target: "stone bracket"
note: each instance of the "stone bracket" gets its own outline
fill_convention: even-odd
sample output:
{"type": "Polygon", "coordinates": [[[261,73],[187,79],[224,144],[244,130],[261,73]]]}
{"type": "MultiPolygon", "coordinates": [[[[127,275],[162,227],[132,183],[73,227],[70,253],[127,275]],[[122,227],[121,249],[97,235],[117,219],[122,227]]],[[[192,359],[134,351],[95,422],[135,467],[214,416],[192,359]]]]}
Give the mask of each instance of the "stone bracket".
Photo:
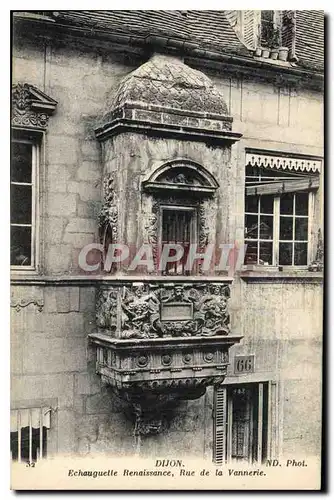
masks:
{"type": "Polygon", "coordinates": [[[190,337],[178,337],[170,339],[118,339],[102,334],[96,333],[89,335],[90,342],[96,349],[96,371],[101,377],[102,382],[111,386],[116,394],[129,404],[132,413],[135,417],[135,435],[156,434],[164,430],[166,423],[166,416],[172,407],[181,399],[197,399],[204,394],[208,386],[221,384],[225,378],[229,361],[228,351],[231,346],[240,342],[241,336],[219,336],[202,338],[190,337]]]}

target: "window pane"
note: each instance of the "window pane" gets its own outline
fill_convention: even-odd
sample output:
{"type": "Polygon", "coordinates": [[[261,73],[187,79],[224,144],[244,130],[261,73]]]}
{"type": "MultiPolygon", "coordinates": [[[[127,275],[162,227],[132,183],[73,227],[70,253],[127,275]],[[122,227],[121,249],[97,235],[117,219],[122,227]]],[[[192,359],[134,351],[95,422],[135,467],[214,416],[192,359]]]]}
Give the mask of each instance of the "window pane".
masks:
{"type": "Polygon", "coordinates": [[[272,37],[273,23],[273,11],[261,11],[261,44],[264,46],[268,46],[272,37]]]}
{"type": "Polygon", "coordinates": [[[294,265],[307,265],[307,243],[297,243],[295,244],[294,253],[294,265]]]}
{"type": "Polygon", "coordinates": [[[259,197],[257,196],[246,196],[245,205],[245,210],[246,212],[257,213],[258,211],[258,201],[259,197]]]}
{"type": "Polygon", "coordinates": [[[288,215],[293,214],[293,198],[294,194],[292,193],[287,193],[283,195],[282,195],[280,199],[280,213],[283,214],[288,215]]]}
{"type": "Polygon", "coordinates": [[[31,227],[23,227],[11,226],[11,265],[18,265],[27,266],[31,265],[31,227]]]}
{"type": "Polygon", "coordinates": [[[261,216],[260,219],[260,239],[272,239],[273,237],[273,216],[261,216]]]}
{"type": "Polygon", "coordinates": [[[11,222],[17,224],[31,224],[32,220],[32,187],[23,185],[17,185],[11,184],[11,222]]]}
{"type": "Polygon", "coordinates": [[[272,265],[272,242],[260,242],[260,260],[261,260],[263,264],[272,265]]]}
{"type": "Polygon", "coordinates": [[[12,145],[11,171],[11,181],[18,182],[24,182],[31,183],[32,156],[32,148],[31,144],[22,143],[18,142],[13,142],[12,145]]]}
{"type": "Polygon", "coordinates": [[[247,165],[246,168],[246,183],[253,183],[259,180],[259,170],[257,167],[249,165],[247,165]]]}
{"type": "Polygon", "coordinates": [[[239,460],[248,460],[251,455],[251,448],[252,444],[251,439],[251,433],[252,419],[251,417],[253,408],[252,407],[251,388],[244,388],[234,389],[231,396],[233,400],[232,409],[232,444],[231,457],[239,460]]]}
{"type": "Polygon", "coordinates": [[[280,217],[280,240],[292,240],[293,238],[293,218],[291,217],[280,217]]]}
{"type": "Polygon", "coordinates": [[[309,194],[307,193],[296,193],[295,207],[295,211],[296,215],[308,215],[308,204],[309,194]]]}
{"type": "Polygon", "coordinates": [[[262,195],[260,198],[260,207],[261,213],[265,213],[272,214],[273,212],[274,201],[274,197],[269,195],[262,195]]]}
{"type": "Polygon", "coordinates": [[[245,241],[246,246],[247,244],[245,259],[245,264],[257,264],[257,256],[258,242],[254,241],[245,241]]]}
{"type": "Polygon", "coordinates": [[[279,265],[292,265],[292,243],[280,243],[279,246],[279,265]]]}
{"type": "Polygon", "coordinates": [[[308,238],[308,219],[306,218],[295,218],[295,240],[307,240],[308,238]]]}
{"type": "Polygon", "coordinates": [[[245,238],[257,239],[258,237],[258,216],[256,215],[246,215],[245,220],[246,227],[245,228],[245,238]]]}

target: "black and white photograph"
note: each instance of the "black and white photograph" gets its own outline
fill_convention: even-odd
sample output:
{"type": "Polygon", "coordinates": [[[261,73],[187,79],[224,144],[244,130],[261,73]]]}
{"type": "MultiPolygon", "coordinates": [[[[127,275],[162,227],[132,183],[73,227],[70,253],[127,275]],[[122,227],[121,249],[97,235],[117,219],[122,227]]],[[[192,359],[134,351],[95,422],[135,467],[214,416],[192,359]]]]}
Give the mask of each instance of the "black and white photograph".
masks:
{"type": "Polygon", "coordinates": [[[10,452],[11,490],[320,490],[323,462],[323,408],[324,139],[324,10],[126,10],[111,3],[111,10],[11,10],[10,219],[10,452]]]}

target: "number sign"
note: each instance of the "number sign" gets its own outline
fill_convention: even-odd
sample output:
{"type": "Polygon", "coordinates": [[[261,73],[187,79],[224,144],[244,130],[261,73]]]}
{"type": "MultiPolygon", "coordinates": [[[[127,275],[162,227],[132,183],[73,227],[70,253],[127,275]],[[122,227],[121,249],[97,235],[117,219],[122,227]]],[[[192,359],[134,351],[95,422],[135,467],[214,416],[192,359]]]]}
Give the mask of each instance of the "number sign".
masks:
{"type": "Polygon", "coordinates": [[[234,361],[234,373],[236,374],[253,373],[255,370],[255,357],[254,355],[250,355],[248,356],[235,356],[234,361]]]}

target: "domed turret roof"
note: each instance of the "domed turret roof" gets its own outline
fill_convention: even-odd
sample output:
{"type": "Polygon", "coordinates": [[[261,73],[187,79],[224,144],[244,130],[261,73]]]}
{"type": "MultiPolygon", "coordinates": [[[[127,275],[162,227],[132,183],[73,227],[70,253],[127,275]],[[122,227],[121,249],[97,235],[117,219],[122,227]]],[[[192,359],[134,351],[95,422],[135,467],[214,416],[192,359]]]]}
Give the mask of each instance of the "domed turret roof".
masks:
{"type": "Polygon", "coordinates": [[[121,83],[112,104],[113,109],[132,103],[144,105],[152,105],[180,110],[204,113],[213,113],[225,116],[228,115],[228,108],[222,96],[208,77],[198,70],[191,68],[175,57],[163,55],[154,55],[150,60],[128,75],[121,83]]]}

